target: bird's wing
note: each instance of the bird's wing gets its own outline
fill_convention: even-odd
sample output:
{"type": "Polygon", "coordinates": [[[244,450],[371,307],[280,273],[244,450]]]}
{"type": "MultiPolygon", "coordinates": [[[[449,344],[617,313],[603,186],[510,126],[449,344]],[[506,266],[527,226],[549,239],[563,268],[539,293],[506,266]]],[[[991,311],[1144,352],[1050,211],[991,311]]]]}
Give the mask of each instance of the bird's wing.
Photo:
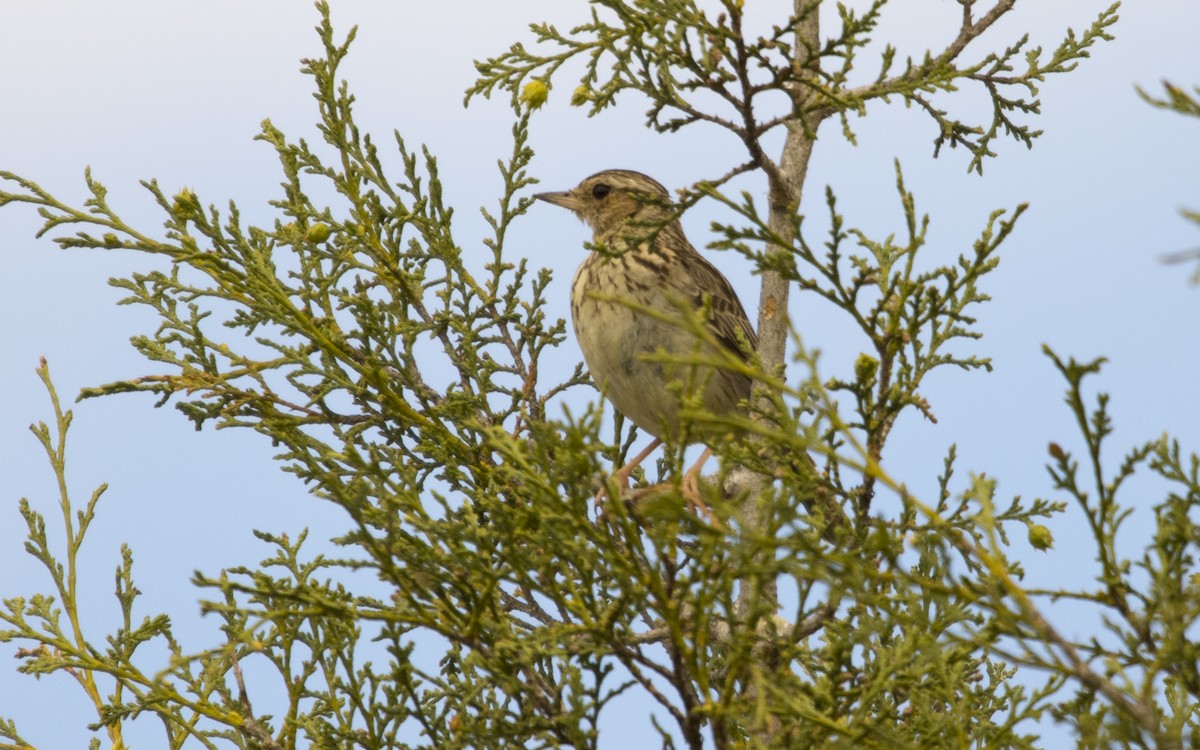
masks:
{"type": "Polygon", "coordinates": [[[697,308],[704,304],[704,294],[712,295],[712,318],[709,323],[716,338],[729,350],[746,361],[757,346],[757,335],[733,287],[720,271],[699,253],[694,251],[684,256],[687,267],[686,276],[694,283],[692,299],[697,308]]]}

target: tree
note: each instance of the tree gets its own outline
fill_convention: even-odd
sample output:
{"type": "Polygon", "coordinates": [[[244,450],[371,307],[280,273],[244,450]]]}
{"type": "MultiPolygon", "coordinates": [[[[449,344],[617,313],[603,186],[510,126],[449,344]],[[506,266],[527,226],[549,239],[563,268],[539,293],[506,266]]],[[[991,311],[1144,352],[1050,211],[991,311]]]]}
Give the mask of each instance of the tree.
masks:
{"type": "MultiPolygon", "coordinates": [[[[167,218],[162,236],[125,224],[89,175],[90,200],[79,210],[9,172],[0,203],[33,203],[63,247],[122,248],[168,259],[170,272],[146,271],[116,283],[162,322],[134,345],[166,372],[85,390],[86,397],[147,390],[197,424],[251,427],[281,447],[281,464],[347,513],[346,560],[307,557],[301,540],[261,533],[273,550],[262,566],[197,578],[211,593],[203,608],[224,618],[227,640],[198,655],[181,652],[164,617],[138,618],[130,552],[117,575],[125,626],[104,645],[79,631],[73,588],[75,557],[100,493],[76,517],[64,492],[65,553],[51,550],[42,515],[24,505],[32,550],[52,575],[56,593],[6,602],[4,640],[21,641],[24,671],[70,670],[90,695],[115,747],[127,722],[146,712],[161,717],[169,743],[255,747],[596,746],[605,706],[628,690],[656,700],[665,746],[1035,746],[1035,721],[1064,722],[1088,745],[1181,745],[1195,740],[1196,648],[1187,637],[1200,607],[1193,579],[1198,462],[1165,437],[1136,447],[1113,474],[1100,459],[1110,429],[1106,396],[1089,405],[1080,386],[1101,364],[1053,357],[1086,446],[1082,460],[1051,444],[1051,478],[1091,527],[1102,570],[1097,587],[1029,591],[1008,543],[1020,529],[1037,549],[1053,547],[1044,521],[1065,503],[1000,499],[989,476],[956,477],[951,450],[935,498],[916,497],[888,471],[888,435],[905,410],[932,417],[923,378],[941,365],[981,370],[989,360],[972,351],[974,306],[1023,207],[995,213],[968,254],[938,267],[921,256],[927,222],[896,168],[903,239],[877,239],[848,227],[829,192],[823,209],[804,196],[807,163],[822,122],[836,118],[851,138],[853,116],[898,98],[935,122],[935,148],[962,146],[979,172],[1003,135],[1030,145],[1038,84],[1083,59],[1116,21],[1116,5],[1049,54],[1013,42],[982,52],[986,32],[1016,4],[960,2],[961,26],[944,48],[901,64],[890,46],[861,81],[856,66],[886,3],[839,11],[833,33],[818,29],[818,4],[802,1],[765,36],[746,31],[740,1],[707,10],[681,0],[632,3],[603,0],[590,23],[568,33],[537,25],[538,49],[517,46],[481,64],[472,96],[506,93],[513,103],[513,154],[500,166],[506,189],[490,218],[489,263],[473,264],[454,239],[434,157],[397,139],[405,174],[387,178],[375,144],[353,125],[353,97],[336,76],[354,34],[340,42],[321,4],[323,57],[305,63],[317,89],[321,135],[333,158],[265,123],[261,139],[277,151],[285,180],[273,227],[244,227],[234,206],[224,215],[187,190],[172,195],[146,184],[167,218]],[[743,253],[763,272],[753,408],[721,450],[722,474],[705,488],[720,525],[689,515],[675,492],[629,506],[612,485],[600,513],[592,510],[595,480],[621,461],[636,437],[593,407],[563,412],[564,394],[584,399],[585,373],[545,384],[537,363],[565,340],[565,324],[544,303],[550,277],[516,258],[504,240],[530,204],[528,122],[575,63],[586,71],[571,100],[594,114],[634,92],[650,98],[649,125],[668,132],[706,123],[733,135],[741,154],[726,171],[683,192],[679,208],[716,200],[738,218],[717,226],[714,247],[743,253]],[[853,320],[866,343],[849,380],[823,378],[816,355],[797,343],[787,371],[787,298],[793,287],[853,320]],[[1128,511],[1116,493],[1143,466],[1174,486],[1158,508],[1158,531],[1136,562],[1121,555],[1116,538],[1128,511]],[[1107,631],[1079,643],[1064,636],[1044,613],[1047,601],[1076,598],[1105,618],[1107,631]],[[981,124],[951,112],[946,93],[975,86],[992,105],[981,124]],[[240,669],[265,662],[286,678],[286,696],[264,696],[240,669]],[[834,229],[821,247],[805,234],[801,216],[827,210],[834,229]],[[767,203],[723,191],[734,177],[760,180],[767,203]],[[143,663],[144,644],[167,643],[174,656],[167,665],[143,663]],[[364,572],[385,582],[384,597],[355,587],[364,572]],[[1041,668],[1038,685],[1015,682],[1016,666],[1041,668]],[[363,660],[372,639],[387,646],[386,662],[363,660]],[[418,651],[437,651],[438,668],[422,668],[418,651]],[[337,199],[327,207],[310,198],[331,187],[337,199]],[[781,154],[767,150],[774,132],[785,138],[781,154]]],[[[36,429],[60,477],[69,418],[55,400],[53,425],[36,429]]],[[[669,446],[657,471],[677,479],[683,448],[669,446]]],[[[0,729],[13,746],[24,746],[11,722],[0,729]]]]}

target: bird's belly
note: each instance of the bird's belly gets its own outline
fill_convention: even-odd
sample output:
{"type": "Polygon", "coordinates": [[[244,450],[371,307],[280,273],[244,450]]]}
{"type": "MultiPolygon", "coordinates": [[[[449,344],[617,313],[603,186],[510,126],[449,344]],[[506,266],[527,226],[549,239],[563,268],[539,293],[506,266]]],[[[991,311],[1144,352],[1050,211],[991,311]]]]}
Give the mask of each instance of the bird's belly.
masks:
{"type": "Polygon", "coordinates": [[[671,351],[665,344],[658,322],[614,303],[603,317],[603,325],[580,325],[576,317],[576,332],[585,361],[596,384],[617,410],[644,430],[657,437],[678,427],[674,405],[678,397],[669,392],[668,365],[660,361],[651,361],[646,357],[660,350],[671,351]]]}
{"type": "Polygon", "coordinates": [[[744,395],[731,391],[728,375],[708,368],[662,362],[662,355],[669,352],[678,357],[693,355],[711,356],[710,346],[700,343],[695,334],[668,320],[679,316],[678,310],[671,308],[653,310],[667,320],[616,302],[580,294],[572,301],[573,323],[579,344],[592,377],[599,389],[618,411],[644,431],[661,438],[678,432],[680,399],[695,388],[704,388],[703,404],[708,411],[718,414],[730,412],[744,395]]]}

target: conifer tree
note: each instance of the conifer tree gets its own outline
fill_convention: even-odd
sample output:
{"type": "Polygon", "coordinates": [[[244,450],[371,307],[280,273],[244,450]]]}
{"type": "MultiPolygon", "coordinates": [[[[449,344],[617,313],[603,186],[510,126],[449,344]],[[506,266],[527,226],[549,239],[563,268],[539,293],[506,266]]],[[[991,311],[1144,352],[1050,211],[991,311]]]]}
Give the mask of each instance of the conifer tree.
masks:
{"type": "MultiPolygon", "coordinates": [[[[1133,447],[1115,467],[1101,455],[1112,430],[1107,396],[1085,397],[1082,384],[1103,365],[1051,353],[1080,433],[1050,445],[1048,470],[1061,501],[1000,497],[993,477],[957,473],[951,448],[932,497],[916,496],[894,475],[888,439],[901,414],[933,418],[929,373],[951,367],[967,378],[991,367],[974,322],[1000,252],[1025,207],[998,208],[959,257],[926,257],[927,217],[896,167],[896,200],[905,222],[893,236],[871,237],[804,181],[819,130],[853,138],[856,119],[899,103],[930,123],[935,157],[948,145],[978,173],[1006,141],[1035,143],[1039,85],[1096,53],[1117,20],[1117,5],[1102,9],[1048,50],[996,33],[1016,0],[945,2],[959,26],[942,46],[903,60],[888,43],[883,0],[852,7],[800,0],[762,36],[743,28],[743,0],[590,0],[591,20],[569,31],[535,23],[536,42],[485,56],[466,98],[505,97],[511,104],[512,153],[499,164],[504,193],[485,214],[492,236],[468,250],[454,235],[434,154],[396,135],[402,173],[386,172],[379,144],[355,125],[352,89],[338,75],[355,35],[335,32],[326,2],[317,3],[324,55],[303,62],[318,101],[318,146],[264,122],[259,139],[277,154],[283,180],[271,225],[255,227],[193,192],[144,183],[165,217],[162,230],[129,225],[90,173],[84,206],[63,202],[26,177],[0,171],[0,205],[34,206],[61,248],[122,249],[170,264],[111,281],[159,322],[133,342],[157,372],[83,390],[87,398],[148,391],[199,427],[247,427],[278,447],[280,466],[345,513],[344,560],[308,554],[304,539],[257,531],[269,550],[260,566],[197,575],[202,611],[222,618],[224,640],[196,654],[181,650],[167,618],[139,599],[132,550],[123,548],[116,581],[123,626],[113,633],[84,632],[75,581],[79,552],[104,490],[79,503],[62,475],[70,419],[42,365],[54,417],[33,429],[61,482],[65,548],[54,547],[43,512],[22,501],[30,553],[46,566],[50,588],[3,602],[0,640],[19,645],[20,669],[32,675],[69,672],[91,700],[110,747],[123,748],[128,723],[158,718],[168,748],[602,747],[614,698],[636,694],[659,732],[644,744],[692,748],[1041,747],[1040,726],[1063,724],[1087,747],[1183,747],[1197,740],[1199,581],[1195,574],[1200,461],[1166,436],[1133,447]],[[678,210],[714,200],[736,218],[715,225],[710,250],[741,253],[762,276],[755,357],[716,365],[743,369],[757,384],[746,415],[721,419],[720,470],[701,484],[713,518],[690,513],[678,490],[684,447],[672,444],[639,481],[668,487],[634,503],[610,479],[639,437],[630,425],[608,420],[582,366],[562,381],[547,381],[538,363],[569,350],[565,311],[547,307],[550,273],[531,265],[506,239],[534,202],[529,126],[543,104],[567,96],[583,116],[648,98],[647,126],[665,133],[707,127],[728,146],[728,168],[681,191],[678,210]],[[828,378],[785,315],[791,294],[818,299],[860,331],[864,352],[845,368],[853,378],[828,378]],[[1055,590],[1028,589],[1011,543],[1019,535],[1044,554],[1098,559],[1098,579],[1055,590]],[[1171,489],[1155,506],[1156,530],[1135,559],[1124,556],[1125,482],[1138,471],[1158,475],[1171,489]],[[1071,598],[1097,614],[1093,635],[1074,640],[1047,615],[1048,603],[1071,598]],[[1091,549],[1055,550],[1045,519],[1072,512],[1091,530],[1091,549]],[[967,88],[991,102],[984,120],[956,113],[950,93],[967,88]],[[242,673],[250,662],[278,672],[287,691],[270,695],[242,673]],[[732,178],[758,180],[764,200],[728,189],[732,178]],[[829,235],[810,237],[803,216],[829,215],[829,235]],[[148,643],[168,647],[166,663],[148,658],[148,643]],[[876,57],[863,52],[869,40],[886,42],[876,57]]],[[[0,747],[27,748],[21,716],[2,718],[0,747]]],[[[706,309],[676,321],[703,336],[706,309]]],[[[715,416],[685,408],[685,422],[712,423],[715,416]]]]}

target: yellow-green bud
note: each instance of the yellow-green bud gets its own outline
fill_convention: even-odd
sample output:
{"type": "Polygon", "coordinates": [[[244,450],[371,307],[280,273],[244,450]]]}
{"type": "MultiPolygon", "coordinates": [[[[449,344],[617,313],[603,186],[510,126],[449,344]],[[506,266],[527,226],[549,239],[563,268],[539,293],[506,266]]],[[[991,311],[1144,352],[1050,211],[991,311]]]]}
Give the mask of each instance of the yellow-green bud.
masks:
{"type": "Polygon", "coordinates": [[[874,378],[878,370],[879,365],[879,361],[875,358],[865,353],[861,353],[856,360],[854,368],[857,382],[862,383],[870,383],[874,378]]]}
{"type": "Polygon", "coordinates": [[[589,87],[585,85],[581,85],[574,90],[570,102],[571,106],[581,106],[590,101],[592,93],[589,87]]]}
{"type": "Polygon", "coordinates": [[[520,101],[528,105],[531,111],[540,107],[548,100],[548,88],[544,81],[538,80],[533,80],[525,85],[519,97],[520,101]]]}
{"type": "Polygon", "coordinates": [[[103,237],[103,243],[106,248],[115,248],[120,246],[120,239],[115,233],[106,233],[103,237]]]}
{"type": "Polygon", "coordinates": [[[326,241],[331,235],[332,231],[330,227],[323,223],[316,223],[309,227],[306,232],[304,238],[307,242],[314,243],[321,243],[326,241]]]}
{"type": "Polygon", "coordinates": [[[1053,537],[1050,529],[1043,525],[1037,524],[1030,524],[1028,531],[1028,540],[1031,546],[1040,551],[1045,551],[1053,547],[1053,537]]]}
{"type": "Polygon", "coordinates": [[[184,188],[174,196],[172,209],[172,213],[175,218],[180,221],[185,221],[194,216],[199,211],[200,207],[199,202],[195,194],[189,188],[184,188]]]}

